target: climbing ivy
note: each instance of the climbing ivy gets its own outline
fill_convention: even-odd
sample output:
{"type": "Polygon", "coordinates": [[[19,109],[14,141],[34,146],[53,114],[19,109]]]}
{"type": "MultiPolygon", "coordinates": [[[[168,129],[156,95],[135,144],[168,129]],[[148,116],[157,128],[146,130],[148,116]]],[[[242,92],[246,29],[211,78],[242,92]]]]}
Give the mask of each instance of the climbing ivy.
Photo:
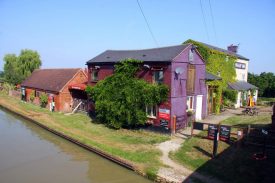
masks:
{"type": "Polygon", "coordinates": [[[220,76],[223,80],[207,81],[208,86],[217,86],[216,95],[215,100],[216,98],[216,105],[215,112],[218,114],[220,111],[221,103],[222,91],[227,89],[228,83],[230,82],[234,82],[236,77],[235,64],[237,57],[223,53],[223,52],[212,49],[199,42],[190,39],[186,41],[184,43],[191,43],[198,47],[197,48],[198,51],[202,57],[206,62],[206,70],[210,73],[220,76]]]}

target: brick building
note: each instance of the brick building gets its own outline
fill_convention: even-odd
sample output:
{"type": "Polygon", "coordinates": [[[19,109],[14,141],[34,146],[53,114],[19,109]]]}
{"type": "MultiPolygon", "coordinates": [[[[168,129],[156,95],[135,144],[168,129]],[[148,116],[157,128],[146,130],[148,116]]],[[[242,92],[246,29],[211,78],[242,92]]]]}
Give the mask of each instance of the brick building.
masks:
{"type": "Polygon", "coordinates": [[[55,111],[71,112],[77,104],[76,102],[82,101],[87,99],[85,92],[84,92],[87,80],[87,75],[82,69],[76,68],[72,68],[68,69],[43,69],[35,70],[32,75],[22,82],[21,87],[22,95],[22,99],[31,102],[31,95],[34,95],[34,99],[32,102],[39,105],[39,97],[42,93],[46,93],[48,96],[48,103],[47,108],[51,108],[50,107],[49,103],[54,102],[55,106],[55,111]]]}
{"type": "Polygon", "coordinates": [[[124,59],[131,58],[144,61],[141,71],[137,75],[137,77],[142,78],[151,83],[162,83],[168,86],[170,92],[168,98],[168,102],[155,106],[146,106],[146,110],[148,117],[148,122],[152,123],[156,126],[162,126],[167,128],[171,128],[171,123],[173,116],[177,116],[177,129],[183,128],[187,122],[187,111],[193,111],[195,120],[200,120],[207,115],[207,93],[205,81],[206,80],[205,63],[204,61],[196,49],[192,44],[185,44],[176,46],[139,50],[108,50],[100,54],[87,62],[88,70],[88,84],[94,86],[99,81],[114,73],[114,64],[124,59]]]}

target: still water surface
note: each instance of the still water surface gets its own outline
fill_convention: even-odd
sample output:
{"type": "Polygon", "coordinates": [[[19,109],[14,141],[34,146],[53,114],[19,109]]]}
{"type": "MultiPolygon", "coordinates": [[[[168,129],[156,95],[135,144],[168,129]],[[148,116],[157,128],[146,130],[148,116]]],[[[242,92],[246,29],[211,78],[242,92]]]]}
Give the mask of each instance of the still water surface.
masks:
{"type": "Polygon", "coordinates": [[[97,155],[75,145],[57,136],[52,134],[29,122],[5,111],[0,108],[0,183],[146,183],[150,181],[138,175],[133,172],[107,160],[97,155]]]}

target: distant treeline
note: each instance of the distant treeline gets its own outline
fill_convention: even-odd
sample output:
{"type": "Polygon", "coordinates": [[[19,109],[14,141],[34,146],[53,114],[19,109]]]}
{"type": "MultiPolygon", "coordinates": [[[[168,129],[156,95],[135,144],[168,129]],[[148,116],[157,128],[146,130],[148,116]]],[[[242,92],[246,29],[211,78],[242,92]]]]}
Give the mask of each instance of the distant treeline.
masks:
{"type": "Polygon", "coordinates": [[[270,72],[262,72],[262,73],[258,75],[253,73],[248,73],[248,82],[258,87],[259,89],[259,96],[262,97],[275,97],[275,74],[270,72]]]}

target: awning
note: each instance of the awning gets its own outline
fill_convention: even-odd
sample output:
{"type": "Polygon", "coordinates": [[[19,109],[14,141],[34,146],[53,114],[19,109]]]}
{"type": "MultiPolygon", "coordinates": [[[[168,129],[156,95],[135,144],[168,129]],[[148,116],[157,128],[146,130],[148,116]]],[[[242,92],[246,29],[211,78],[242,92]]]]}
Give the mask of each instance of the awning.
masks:
{"type": "Polygon", "coordinates": [[[205,79],[208,81],[221,80],[222,80],[222,78],[212,74],[208,72],[205,72],[205,79]]]}
{"type": "Polygon", "coordinates": [[[228,83],[228,88],[231,89],[239,91],[245,91],[253,89],[257,89],[259,88],[245,81],[239,81],[232,83],[228,83]]]}
{"type": "Polygon", "coordinates": [[[79,83],[77,84],[72,84],[68,85],[68,88],[71,89],[80,90],[85,91],[85,90],[87,86],[87,85],[83,83],[79,83]]]}

